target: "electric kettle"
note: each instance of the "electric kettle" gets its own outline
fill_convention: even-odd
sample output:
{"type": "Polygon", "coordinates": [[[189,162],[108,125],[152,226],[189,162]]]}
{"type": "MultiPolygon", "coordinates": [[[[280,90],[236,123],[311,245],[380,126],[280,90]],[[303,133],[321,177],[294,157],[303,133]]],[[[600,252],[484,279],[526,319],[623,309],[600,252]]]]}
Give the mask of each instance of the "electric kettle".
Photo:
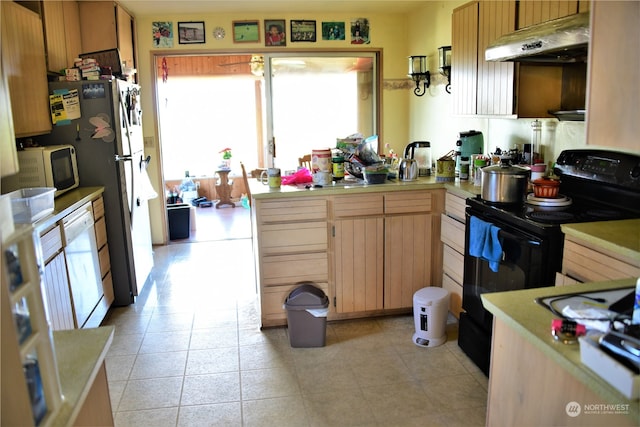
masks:
{"type": "Polygon", "coordinates": [[[426,141],[415,141],[408,144],[405,148],[404,157],[410,159],[417,161],[418,176],[427,176],[431,175],[432,161],[430,142],[426,141]]]}
{"type": "Polygon", "coordinates": [[[416,160],[408,158],[402,158],[400,162],[398,173],[401,181],[413,181],[417,179],[419,174],[418,173],[418,164],[416,160]]]}

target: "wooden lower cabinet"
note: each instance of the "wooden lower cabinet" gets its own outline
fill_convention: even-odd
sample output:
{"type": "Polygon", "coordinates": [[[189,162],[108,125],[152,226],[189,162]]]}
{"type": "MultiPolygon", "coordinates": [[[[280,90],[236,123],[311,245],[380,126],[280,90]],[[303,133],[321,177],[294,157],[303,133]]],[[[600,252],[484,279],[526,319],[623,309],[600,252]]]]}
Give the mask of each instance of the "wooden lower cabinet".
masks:
{"type": "Polygon", "coordinates": [[[465,242],[465,198],[448,192],[445,199],[445,212],[441,216],[441,240],[443,244],[442,277],[442,287],[450,292],[450,310],[452,314],[458,318],[462,309],[462,303],[465,242]]]}
{"type": "Polygon", "coordinates": [[[348,313],[383,309],[383,300],[384,232],[384,219],[380,217],[345,219],[335,221],[334,230],[334,256],[335,308],[337,313],[348,313]]]}
{"type": "Polygon", "coordinates": [[[416,291],[431,284],[431,249],[433,245],[432,232],[432,214],[419,214],[417,215],[404,215],[385,218],[385,234],[384,309],[413,307],[413,296],[416,291]]]}
{"type": "Polygon", "coordinates": [[[441,277],[442,251],[439,243],[440,229],[440,217],[444,204],[444,190],[408,190],[367,193],[352,192],[347,195],[335,195],[273,199],[254,199],[252,217],[255,233],[256,268],[260,291],[261,319],[263,327],[283,325],[288,321],[283,305],[289,293],[301,282],[311,282],[323,290],[330,300],[328,320],[336,320],[407,311],[413,307],[413,296],[416,291],[426,286],[437,286],[441,277]]]}
{"type": "Polygon", "coordinates": [[[433,266],[442,258],[438,238],[440,221],[433,221],[442,208],[442,191],[401,191],[350,196],[341,196],[333,198],[333,272],[336,314],[354,315],[381,310],[408,309],[413,307],[413,294],[422,287],[433,286],[439,279],[440,273],[435,278],[433,266]]]}
{"type": "Polygon", "coordinates": [[[260,289],[261,323],[263,327],[282,325],[287,324],[287,314],[283,306],[289,293],[301,282],[312,282],[329,295],[328,283],[327,226],[327,201],[323,198],[312,198],[303,200],[298,199],[256,200],[253,207],[256,233],[256,261],[258,281],[260,289]]]}
{"type": "Polygon", "coordinates": [[[637,259],[633,259],[608,251],[604,248],[596,246],[570,236],[565,236],[563,255],[562,274],[556,275],[556,286],[561,285],[573,284],[583,282],[591,282],[606,281],[626,278],[631,277],[640,277],[640,263],[637,259]]]}

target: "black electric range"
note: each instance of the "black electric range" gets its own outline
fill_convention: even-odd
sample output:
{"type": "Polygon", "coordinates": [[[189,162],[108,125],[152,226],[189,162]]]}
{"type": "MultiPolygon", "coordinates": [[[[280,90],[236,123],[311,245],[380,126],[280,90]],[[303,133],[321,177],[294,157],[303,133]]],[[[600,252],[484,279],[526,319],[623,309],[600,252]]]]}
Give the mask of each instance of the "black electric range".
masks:
{"type": "Polygon", "coordinates": [[[470,198],[466,201],[467,226],[465,232],[466,246],[464,264],[462,307],[465,311],[460,316],[458,345],[488,376],[492,321],[492,316],[482,305],[481,297],[483,293],[515,290],[554,285],[556,273],[561,270],[564,236],[561,230],[561,224],[640,218],[640,156],[604,150],[565,150],[557,159],[554,172],[561,180],[559,197],[550,201],[551,207],[543,201],[527,199],[529,203],[509,204],[498,204],[483,201],[480,197],[470,198]],[[502,246],[502,260],[492,264],[486,260],[469,255],[470,242],[474,237],[470,228],[471,216],[499,227],[498,235],[502,246]]]}

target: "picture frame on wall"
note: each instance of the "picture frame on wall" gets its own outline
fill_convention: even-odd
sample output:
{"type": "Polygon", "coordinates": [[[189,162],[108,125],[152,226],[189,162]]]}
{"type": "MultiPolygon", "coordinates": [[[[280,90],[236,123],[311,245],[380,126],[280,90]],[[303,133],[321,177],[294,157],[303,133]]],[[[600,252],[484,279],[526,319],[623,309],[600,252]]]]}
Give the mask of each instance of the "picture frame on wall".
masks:
{"type": "Polygon", "coordinates": [[[322,22],[321,26],[322,36],[322,40],[345,40],[345,22],[335,22],[332,21],[328,22],[322,22]]]}
{"type": "Polygon", "coordinates": [[[291,34],[290,39],[293,42],[316,42],[316,20],[291,20],[290,23],[291,30],[290,33],[291,34]]]}
{"type": "Polygon", "coordinates": [[[179,44],[194,44],[205,43],[205,26],[204,21],[193,21],[189,22],[178,22],[178,38],[179,44]]]}
{"type": "Polygon", "coordinates": [[[152,25],[153,47],[158,48],[168,48],[173,47],[173,21],[154,21],[152,25]]]}
{"type": "Polygon", "coordinates": [[[233,33],[233,39],[234,43],[239,43],[260,42],[260,35],[259,20],[246,20],[244,21],[233,21],[232,25],[233,33]]]}
{"type": "Polygon", "coordinates": [[[264,20],[265,46],[286,46],[285,19],[279,20],[264,20]]]}

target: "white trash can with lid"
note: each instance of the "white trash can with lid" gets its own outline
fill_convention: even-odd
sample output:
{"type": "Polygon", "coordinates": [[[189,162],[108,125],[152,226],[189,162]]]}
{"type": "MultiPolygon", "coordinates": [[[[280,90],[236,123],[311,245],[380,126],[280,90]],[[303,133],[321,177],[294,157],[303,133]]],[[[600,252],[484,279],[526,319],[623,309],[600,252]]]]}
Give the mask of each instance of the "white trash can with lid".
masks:
{"type": "Polygon", "coordinates": [[[446,323],[448,314],[450,294],[447,290],[439,287],[427,287],[416,291],[413,298],[414,308],[413,306],[415,327],[416,331],[412,339],[415,344],[422,347],[436,347],[446,342],[446,323]]]}

